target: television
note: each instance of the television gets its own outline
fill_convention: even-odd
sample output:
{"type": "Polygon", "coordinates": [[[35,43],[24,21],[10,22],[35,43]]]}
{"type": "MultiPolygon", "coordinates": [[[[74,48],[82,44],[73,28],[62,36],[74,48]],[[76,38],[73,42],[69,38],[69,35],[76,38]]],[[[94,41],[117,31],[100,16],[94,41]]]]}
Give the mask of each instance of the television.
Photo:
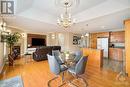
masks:
{"type": "Polygon", "coordinates": [[[32,46],[46,46],[46,43],[45,39],[41,38],[32,38],[32,46]]]}

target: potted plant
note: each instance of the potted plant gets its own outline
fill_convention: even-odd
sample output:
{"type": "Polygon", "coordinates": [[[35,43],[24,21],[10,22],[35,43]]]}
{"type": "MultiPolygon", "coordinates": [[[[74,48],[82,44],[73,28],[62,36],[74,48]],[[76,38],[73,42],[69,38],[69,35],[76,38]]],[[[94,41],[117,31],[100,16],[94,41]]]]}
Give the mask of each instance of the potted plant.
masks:
{"type": "Polygon", "coordinates": [[[7,35],[6,36],[6,40],[5,40],[8,46],[10,51],[9,50],[8,58],[9,62],[9,66],[12,66],[13,64],[13,59],[11,58],[12,52],[12,47],[15,46],[13,45],[17,43],[20,38],[20,34],[17,32],[15,33],[11,33],[7,35]]]}

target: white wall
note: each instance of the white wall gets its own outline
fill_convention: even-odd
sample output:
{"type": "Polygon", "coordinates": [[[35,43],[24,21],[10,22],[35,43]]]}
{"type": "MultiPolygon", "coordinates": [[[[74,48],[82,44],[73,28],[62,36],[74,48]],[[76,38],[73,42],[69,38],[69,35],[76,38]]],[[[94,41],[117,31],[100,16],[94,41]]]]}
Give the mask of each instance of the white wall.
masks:
{"type": "Polygon", "coordinates": [[[50,46],[60,45],[61,43],[60,44],[58,35],[61,34],[62,34],[63,37],[64,35],[64,41],[62,41],[62,51],[69,51],[73,52],[80,49],[81,48],[77,45],[73,45],[73,36],[75,35],[79,35],[77,34],[66,32],[59,32],[57,33],[48,33],[47,36],[47,45],[50,46]]]}
{"type": "Polygon", "coordinates": [[[73,37],[74,35],[79,36],[80,36],[82,35],[71,33],[70,32],[68,36],[70,37],[67,37],[66,41],[69,41],[68,48],[69,50],[73,52],[80,49],[81,48],[77,45],[73,45],[73,37]]]}
{"type": "Polygon", "coordinates": [[[0,74],[2,69],[3,68],[4,62],[4,44],[0,42],[0,74]]]}

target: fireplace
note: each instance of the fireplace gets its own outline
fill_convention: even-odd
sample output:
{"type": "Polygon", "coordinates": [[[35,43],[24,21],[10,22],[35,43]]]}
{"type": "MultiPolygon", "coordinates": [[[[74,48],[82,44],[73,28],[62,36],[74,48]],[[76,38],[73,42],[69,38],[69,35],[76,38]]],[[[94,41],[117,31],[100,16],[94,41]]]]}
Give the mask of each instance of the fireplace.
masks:
{"type": "Polygon", "coordinates": [[[16,57],[14,58],[16,59],[20,58],[20,54],[21,53],[20,49],[21,51],[20,46],[13,46],[12,50],[16,57]]]}

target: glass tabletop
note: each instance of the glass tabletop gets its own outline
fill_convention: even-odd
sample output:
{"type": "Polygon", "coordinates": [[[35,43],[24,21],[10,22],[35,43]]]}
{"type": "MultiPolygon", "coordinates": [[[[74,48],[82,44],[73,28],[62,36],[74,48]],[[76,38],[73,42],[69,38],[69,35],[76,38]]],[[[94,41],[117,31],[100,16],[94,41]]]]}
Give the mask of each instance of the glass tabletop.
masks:
{"type": "Polygon", "coordinates": [[[75,64],[74,57],[75,59],[75,55],[73,54],[67,54],[61,53],[60,56],[61,60],[65,63],[65,65],[69,67],[70,66],[74,65],[75,64]]]}

